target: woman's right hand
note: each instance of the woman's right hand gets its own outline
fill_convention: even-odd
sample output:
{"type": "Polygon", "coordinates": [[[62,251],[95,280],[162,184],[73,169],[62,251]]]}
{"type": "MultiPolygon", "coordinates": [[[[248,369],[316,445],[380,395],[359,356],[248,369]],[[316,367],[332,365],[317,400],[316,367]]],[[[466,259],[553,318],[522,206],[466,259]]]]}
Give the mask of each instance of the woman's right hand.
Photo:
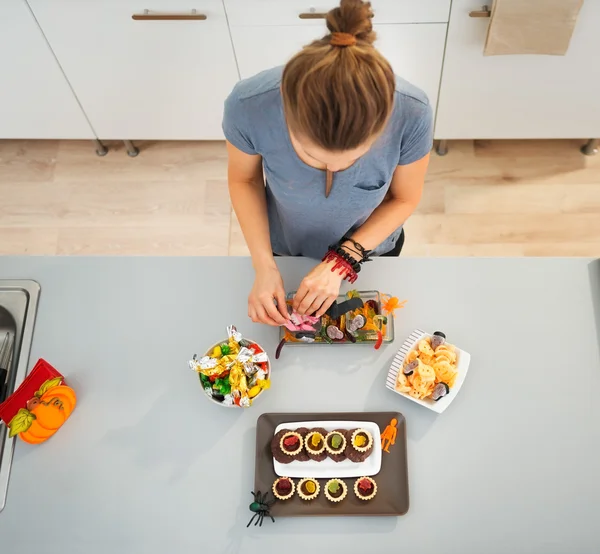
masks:
{"type": "Polygon", "coordinates": [[[248,314],[252,321],[263,323],[274,326],[280,326],[285,324],[289,319],[286,302],[284,284],[278,269],[276,265],[262,268],[257,270],[254,283],[248,299],[248,314]]]}

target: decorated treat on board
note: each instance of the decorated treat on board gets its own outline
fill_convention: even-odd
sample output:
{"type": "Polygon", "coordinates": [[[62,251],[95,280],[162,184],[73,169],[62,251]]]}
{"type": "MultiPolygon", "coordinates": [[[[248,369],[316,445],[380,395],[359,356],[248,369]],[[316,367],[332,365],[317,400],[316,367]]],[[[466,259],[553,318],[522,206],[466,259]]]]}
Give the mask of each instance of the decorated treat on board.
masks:
{"type": "Polygon", "coordinates": [[[345,430],[338,429],[326,434],[325,447],[328,455],[333,461],[338,462],[344,461],[346,457],[345,451],[347,443],[346,432],[345,430]]]}
{"type": "Polygon", "coordinates": [[[282,437],[292,431],[288,429],[283,429],[276,433],[273,437],[271,444],[271,451],[274,459],[278,462],[284,464],[291,463],[295,459],[283,452],[280,445],[282,437]]]}
{"type": "Polygon", "coordinates": [[[356,480],[354,484],[354,490],[355,494],[360,500],[367,501],[373,499],[377,493],[377,485],[375,481],[370,477],[361,477],[356,480]]]}
{"type": "Polygon", "coordinates": [[[327,453],[325,449],[325,437],[327,433],[322,433],[323,429],[313,429],[306,434],[305,445],[305,449],[309,458],[315,461],[321,462],[327,458],[327,453]]]}
{"type": "Polygon", "coordinates": [[[226,406],[250,407],[254,398],[270,386],[268,356],[257,344],[244,339],[234,326],[230,324],[227,328],[228,340],[216,346],[199,360],[195,355],[189,363],[190,368],[198,373],[202,385],[207,395],[213,400],[226,406]]]}
{"type": "Polygon", "coordinates": [[[347,487],[344,481],[340,479],[335,478],[328,481],[325,486],[324,491],[325,496],[330,502],[337,503],[342,501],[346,497],[347,493],[347,487]]]}
{"type": "Polygon", "coordinates": [[[291,498],[294,494],[296,488],[294,482],[291,478],[285,477],[280,477],[273,482],[272,490],[275,497],[280,500],[287,500],[291,498]]]}
{"type": "Polygon", "coordinates": [[[308,501],[316,499],[318,497],[320,490],[320,486],[317,480],[312,478],[304,478],[298,483],[297,488],[298,496],[303,500],[308,501]]]}
{"type": "MultiPolygon", "coordinates": [[[[310,459],[307,452],[306,453],[306,448],[303,448],[299,454],[294,458],[298,461],[303,462],[309,461],[310,459]]],[[[301,435],[305,444],[306,435],[308,434],[309,430],[307,427],[296,428],[295,432],[301,435]]]]}
{"type": "Polygon", "coordinates": [[[352,431],[348,432],[349,438],[345,453],[348,459],[349,459],[353,462],[358,463],[365,461],[373,452],[373,438],[369,431],[359,428],[352,431]]]}
{"type": "Polygon", "coordinates": [[[304,441],[302,437],[299,433],[293,431],[289,431],[283,435],[280,440],[280,448],[283,453],[291,459],[295,460],[302,451],[304,445],[304,441]]]}

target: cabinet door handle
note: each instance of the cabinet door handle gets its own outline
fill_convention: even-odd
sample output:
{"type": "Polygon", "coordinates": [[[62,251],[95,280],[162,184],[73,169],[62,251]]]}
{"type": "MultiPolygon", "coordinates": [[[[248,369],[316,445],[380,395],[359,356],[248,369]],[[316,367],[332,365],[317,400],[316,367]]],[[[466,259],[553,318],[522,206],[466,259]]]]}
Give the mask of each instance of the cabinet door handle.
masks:
{"type": "Polygon", "coordinates": [[[301,19],[309,20],[312,19],[325,19],[327,15],[326,13],[316,13],[309,12],[305,13],[300,13],[298,17],[301,19]]]}
{"type": "Polygon", "coordinates": [[[471,11],[469,13],[469,17],[476,18],[487,18],[491,16],[491,11],[486,4],[485,6],[482,6],[481,10],[477,10],[471,11]]]}
{"type": "Polygon", "coordinates": [[[152,14],[146,9],[143,14],[133,14],[131,19],[138,21],[163,21],[186,20],[206,20],[207,16],[204,14],[198,14],[195,9],[189,14],[152,14]]]}

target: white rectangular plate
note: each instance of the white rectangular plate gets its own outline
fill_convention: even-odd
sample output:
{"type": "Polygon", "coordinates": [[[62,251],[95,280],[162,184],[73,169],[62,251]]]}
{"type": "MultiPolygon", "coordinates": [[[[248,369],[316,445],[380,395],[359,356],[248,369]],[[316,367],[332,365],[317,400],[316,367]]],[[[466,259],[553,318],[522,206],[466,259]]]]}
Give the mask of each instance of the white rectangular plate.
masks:
{"type": "MultiPolygon", "coordinates": [[[[404,360],[408,353],[415,348],[418,342],[424,338],[433,336],[417,328],[408,338],[397,353],[391,365],[386,382],[386,387],[396,393],[437,413],[441,413],[447,408],[457,395],[465,379],[470,363],[470,354],[462,350],[455,346],[455,350],[457,354],[457,368],[458,374],[454,385],[448,394],[436,402],[428,399],[416,399],[405,393],[397,391],[395,387],[398,372],[402,370],[404,360]]],[[[449,344],[453,344],[450,339],[449,344]]]]}
{"type": "Polygon", "coordinates": [[[294,461],[288,464],[282,464],[273,459],[275,473],[279,476],[298,478],[308,477],[325,479],[334,478],[347,478],[369,476],[373,476],[380,472],[382,453],[380,436],[381,432],[379,427],[375,422],[357,421],[308,421],[304,422],[290,422],[282,424],[276,427],[275,434],[282,429],[294,430],[301,427],[311,428],[321,427],[329,431],[337,429],[349,429],[362,428],[370,432],[373,437],[373,452],[364,462],[356,463],[346,460],[337,463],[328,458],[321,462],[310,460],[306,462],[294,461]]]}

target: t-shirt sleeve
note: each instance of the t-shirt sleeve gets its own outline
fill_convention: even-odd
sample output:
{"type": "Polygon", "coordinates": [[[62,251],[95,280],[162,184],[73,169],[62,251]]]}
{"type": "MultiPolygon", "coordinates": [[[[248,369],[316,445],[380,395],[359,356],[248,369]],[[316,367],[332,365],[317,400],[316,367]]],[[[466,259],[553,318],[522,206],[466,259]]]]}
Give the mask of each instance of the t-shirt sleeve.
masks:
{"type": "Polygon", "coordinates": [[[433,140],[433,115],[430,103],[415,102],[414,105],[410,107],[411,113],[410,123],[404,133],[401,145],[401,150],[398,165],[406,165],[419,160],[428,154],[432,148],[433,140]]]}
{"type": "Polygon", "coordinates": [[[257,153],[255,146],[251,138],[250,128],[248,114],[245,108],[243,100],[239,96],[238,85],[236,85],[228,97],[225,102],[222,128],[227,141],[240,150],[250,155],[256,155],[257,153]]]}

